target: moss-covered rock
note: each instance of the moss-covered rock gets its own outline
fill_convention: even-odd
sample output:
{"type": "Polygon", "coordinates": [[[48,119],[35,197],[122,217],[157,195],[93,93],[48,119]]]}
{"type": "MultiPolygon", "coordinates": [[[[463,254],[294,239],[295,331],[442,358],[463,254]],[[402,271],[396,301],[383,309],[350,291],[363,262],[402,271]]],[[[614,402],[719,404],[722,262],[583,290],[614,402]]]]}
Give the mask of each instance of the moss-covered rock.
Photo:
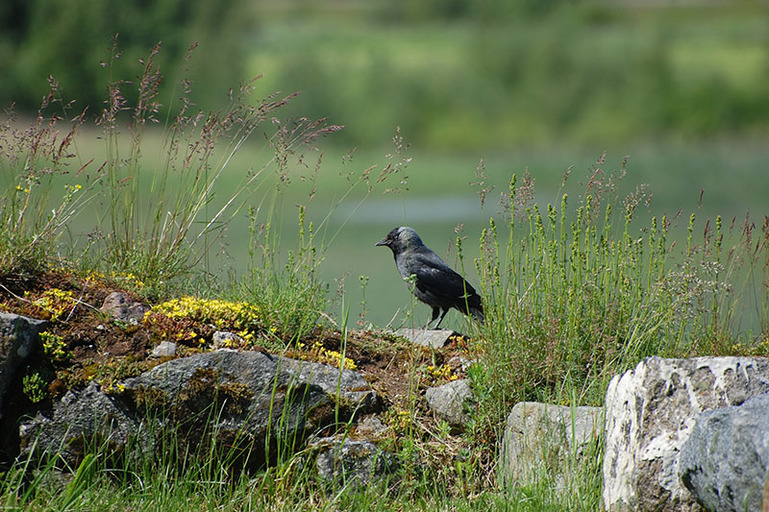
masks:
{"type": "Polygon", "coordinates": [[[222,350],[171,360],[139,375],[117,383],[107,391],[93,382],[85,390],[68,392],[60,401],[55,402],[50,415],[39,414],[21,426],[22,451],[52,452],[66,447],[61,454],[70,467],[76,467],[85,452],[72,447],[84,446],[109,439],[109,452],[119,454],[138,440],[139,453],[161,452],[166,445],[193,455],[208,456],[215,453],[253,468],[275,461],[282,454],[289,454],[302,447],[307,436],[346,421],[358,414],[370,413],[380,406],[380,398],[359,374],[325,365],[275,356],[262,352],[241,352],[222,350]]]}

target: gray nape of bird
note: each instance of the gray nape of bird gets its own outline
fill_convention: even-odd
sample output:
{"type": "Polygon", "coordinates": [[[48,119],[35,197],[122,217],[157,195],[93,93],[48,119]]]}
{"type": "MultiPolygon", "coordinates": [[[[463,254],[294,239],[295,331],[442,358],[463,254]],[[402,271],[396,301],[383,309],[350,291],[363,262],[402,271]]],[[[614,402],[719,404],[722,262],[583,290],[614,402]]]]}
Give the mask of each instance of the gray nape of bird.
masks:
{"type": "Polygon", "coordinates": [[[394,229],[375,246],[387,246],[392,250],[397,268],[404,280],[414,276],[413,292],[418,300],[432,307],[432,317],[428,325],[437,319],[441,310],[444,310],[434,328],[437,329],[450,309],[455,308],[465,314],[472,314],[479,322],[483,323],[483,309],[480,297],[472,286],[460,275],[452,269],[433,251],[426,246],[416,232],[411,227],[399,227],[394,229]]]}

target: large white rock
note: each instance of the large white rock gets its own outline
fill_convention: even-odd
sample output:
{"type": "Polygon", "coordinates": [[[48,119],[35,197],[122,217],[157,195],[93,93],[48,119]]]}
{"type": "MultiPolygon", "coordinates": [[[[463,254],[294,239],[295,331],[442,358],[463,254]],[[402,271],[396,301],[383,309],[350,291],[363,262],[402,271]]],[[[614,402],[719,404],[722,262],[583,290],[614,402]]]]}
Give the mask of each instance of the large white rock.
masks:
{"type": "Polygon", "coordinates": [[[679,455],[681,447],[688,438],[699,414],[705,410],[741,404],[750,397],[769,391],[769,358],[707,357],[687,359],[667,359],[651,357],[639,363],[636,368],[612,379],[606,393],[606,424],[603,474],[604,478],[603,497],[604,509],[611,511],[697,511],[701,509],[687,489],[681,483],[679,471],[679,455]]]}

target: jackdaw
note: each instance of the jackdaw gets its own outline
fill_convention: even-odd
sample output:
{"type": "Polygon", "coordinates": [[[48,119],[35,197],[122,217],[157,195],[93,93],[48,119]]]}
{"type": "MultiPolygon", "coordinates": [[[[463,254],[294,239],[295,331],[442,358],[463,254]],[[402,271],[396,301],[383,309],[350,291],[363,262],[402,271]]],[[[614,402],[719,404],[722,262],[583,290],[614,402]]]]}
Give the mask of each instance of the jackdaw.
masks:
{"type": "Polygon", "coordinates": [[[411,227],[398,227],[389,232],[387,236],[377,243],[376,246],[387,246],[392,250],[397,268],[405,281],[413,275],[415,280],[413,290],[414,295],[421,301],[432,307],[432,317],[428,325],[437,319],[442,308],[443,312],[434,328],[437,329],[452,306],[465,314],[472,314],[479,322],[483,323],[483,310],[480,297],[472,286],[460,275],[453,270],[433,251],[426,246],[416,232],[411,227]]]}

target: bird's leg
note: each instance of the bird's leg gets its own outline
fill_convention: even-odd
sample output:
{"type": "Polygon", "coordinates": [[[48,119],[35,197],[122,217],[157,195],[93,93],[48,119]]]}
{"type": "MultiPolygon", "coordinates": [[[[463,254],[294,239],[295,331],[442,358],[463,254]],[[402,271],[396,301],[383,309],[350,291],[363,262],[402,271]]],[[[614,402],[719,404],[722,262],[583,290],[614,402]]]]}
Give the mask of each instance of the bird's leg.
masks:
{"type": "Polygon", "coordinates": [[[435,326],[434,329],[438,329],[441,323],[445,317],[448,312],[450,308],[445,308],[438,322],[435,326]]]}
{"type": "Polygon", "coordinates": [[[438,307],[433,307],[432,310],[432,317],[428,322],[425,327],[425,329],[428,329],[433,322],[437,319],[440,312],[440,308],[438,307]]]}

